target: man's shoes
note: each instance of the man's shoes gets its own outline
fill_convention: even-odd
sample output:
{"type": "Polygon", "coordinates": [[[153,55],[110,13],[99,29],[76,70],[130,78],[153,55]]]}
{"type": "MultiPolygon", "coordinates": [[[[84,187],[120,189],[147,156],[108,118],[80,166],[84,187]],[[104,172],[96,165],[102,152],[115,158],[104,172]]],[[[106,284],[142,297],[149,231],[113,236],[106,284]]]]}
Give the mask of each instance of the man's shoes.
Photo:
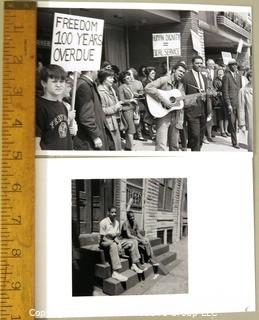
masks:
{"type": "Polygon", "coordinates": [[[139,136],[138,139],[140,141],[146,141],[148,140],[143,137],[143,136],[139,136]]]}
{"type": "Polygon", "coordinates": [[[203,143],[205,144],[209,144],[209,143],[208,139],[203,139],[203,143]]]}
{"type": "Polygon", "coordinates": [[[221,133],[221,136],[226,138],[227,136],[227,134],[225,133],[221,133]]]}
{"type": "Polygon", "coordinates": [[[206,139],[210,142],[217,142],[215,140],[209,137],[206,139]]]}
{"type": "Polygon", "coordinates": [[[149,259],[148,263],[149,263],[153,266],[159,266],[159,263],[153,260],[154,259],[149,259]]]}
{"type": "Polygon", "coordinates": [[[137,266],[140,270],[145,271],[148,269],[145,265],[140,263],[136,263],[137,266]]]}
{"type": "Polygon", "coordinates": [[[129,278],[121,274],[116,271],[113,271],[112,275],[112,279],[113,278],[121,282],[126,282],[128,279],[129,278]]]}
{"type": "Polygon", "coordinates": [[[143,270],[139,269],[141,268],[138,268],[136,264],[132,264],[131,269],[132,270],[137,273],[139,274],[143,273],[143,270]]]}
{"type": "Polygon", "coordinates": [[[232,135],[228,132],[225,132],[228,137],[230,137],[232,135]]]}
{"type": "Polygon", "coordinates": [[[233,148],[240,149],[240,146],[237,144],[232,146],[235,147],[233,148]]]}

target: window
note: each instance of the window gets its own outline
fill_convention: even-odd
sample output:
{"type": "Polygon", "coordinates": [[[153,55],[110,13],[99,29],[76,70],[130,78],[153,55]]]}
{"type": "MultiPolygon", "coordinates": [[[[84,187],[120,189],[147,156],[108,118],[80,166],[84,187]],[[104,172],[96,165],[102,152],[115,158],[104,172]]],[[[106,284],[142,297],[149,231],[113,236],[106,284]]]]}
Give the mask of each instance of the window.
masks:
{"type": "Polygon", "coordinates": [[[126,200],[128,204],[130,199],[132,199],[133,203],[132,201],[131,209],[140,210],[142,209],[142,205],[143,189],[143,179],[127,179],[127,198],[126,200]]]}
{"type": "Polygon", "coordinates": [[[158,209],[164,211],[172,211],[173,199],[173,191],[175,183],[175,179],[160,179],[159,192],[158,205],[158,209]]]}

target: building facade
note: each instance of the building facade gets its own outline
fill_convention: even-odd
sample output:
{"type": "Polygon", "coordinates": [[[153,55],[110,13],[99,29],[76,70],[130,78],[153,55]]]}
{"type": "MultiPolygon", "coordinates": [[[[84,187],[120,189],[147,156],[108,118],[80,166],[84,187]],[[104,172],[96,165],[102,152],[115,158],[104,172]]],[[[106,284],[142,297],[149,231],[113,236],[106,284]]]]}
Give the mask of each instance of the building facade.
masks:
{"type": "Polygon", "coordinates": [[[51,43],[54,13],[57,12],[88,17],[102,19],[104,20],[104,30],[102,56],[102,61],[107,60],[118,66],[122,71],[130,67],[137,68],[142,65],[150,65],[155,67],[159,70],[165,58],[153,58],[152,37],[152,33],[180,33],[181,39],[181,55],[170,57],[170,63],[173,64],[177,61],[181,60],[185,61],[188,66],[190,66],[192,57],[197,53],[203,56],[205,60],[212,57],[218,64],[223,62],[221,52],[229,52],[241,62],[248,66],[251,64],[252,46],[251,32],[252,28],[252,21],[250,12],[244,13],[229,12],[174,10],[134,10],[130,9],[126,10],[120,9],[64,9],[38,8],[38,30],[37,41],[38,61],[48,64],[50,59],[51,43]],[[242,41],[242,47],[241,51],[237,56],[237,50],[239,42],[242,41]]]}
{"type": "Polygon", "coordinates": [[[159,237],[165,245],[176,242],[186,235],[187,219],[187,184],[186,179],[179,178],[171,179],[152,179],[116,179],[72,180],[72,214],[73,226],[80,238],[85,237],[89,237],[97,235],[99,231],[99,222],[106,216],[108,208],[113,205],[116,206],[118,214],[117,218],[121,226],[126,219],[126,213],[129,203],[131,203],[130,209],[134,211],[136,220],[138,222],[140,229],[144,231],[146,236],[150,238],[154,238],[159,237]]]}

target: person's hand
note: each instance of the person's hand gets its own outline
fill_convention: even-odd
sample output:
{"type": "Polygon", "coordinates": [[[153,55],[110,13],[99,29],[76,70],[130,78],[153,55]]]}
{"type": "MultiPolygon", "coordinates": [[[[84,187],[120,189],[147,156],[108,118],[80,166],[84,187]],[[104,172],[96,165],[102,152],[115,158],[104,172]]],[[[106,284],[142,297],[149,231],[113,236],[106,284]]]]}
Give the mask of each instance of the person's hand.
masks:
{"type": "Polygon", "coordinates": [[[122,110],[122,103],[120,100],[115,106],[117,112],[122,110]]]}
{"type": "Polygon", "coordinates": [[[141,239],[141,243],[144,245],[145,245],[149,242],[145,239],[141,239]]]}
{"type": "Polygon", "coordinates": [[[71,135],[74,136],[77,134],[77,127],[73,125],[71,126],[69,126],[69,130],[71,135]]]}
{"type": "Polygon", "coordinates": [[[136,99],[133,98],[129,101],[132,103],[136,104],[137,106],[138,103],[136,99]]]}
{"type": "Polygon", "coordinates": [[[71,110],[73,111],[69,111],[68,114],[68,118],[70,121],[74,119],[75,119],[76,111],[77,110],[71,110]]]}
{"type": "Polygon", "coordinates": [[[240,130],[244,133],[245,133],[246,129],[245,125],[241,125],[243,126],[240,126],[240,130]]]}
{"type": "Polygon", "coordinates": [[[174,105],[172,103],[168,102],[164,102],[162,103],[163,107],[164,108],[168,110],[170,110],[174,105]]]}
{"type": "Polygon", "coordinates": [[[101,149],[103,144],[102,145],[102,140],[98,137],[94,139],[94,142],[93,140],[96,149],[101,149]]]}
{"type": "Polygon", "coordinates": [[[207,122],[211,121],[212,117],[212,114],[210,112],[207,117],[207,122]]]}
{"type": "Polygon", "coordinates": [[[228,108],[228,112],[231,113],[233,112],[233,109],[231,105],[228,105],[227,108],[228,108]]]}

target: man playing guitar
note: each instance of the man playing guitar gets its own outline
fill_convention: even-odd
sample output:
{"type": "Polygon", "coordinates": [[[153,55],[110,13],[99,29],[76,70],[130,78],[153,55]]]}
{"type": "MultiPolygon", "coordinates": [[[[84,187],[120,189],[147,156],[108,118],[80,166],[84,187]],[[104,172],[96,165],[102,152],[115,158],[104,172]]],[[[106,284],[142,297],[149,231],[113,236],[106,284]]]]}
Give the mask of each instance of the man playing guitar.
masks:
{"type": "Polygon", "coordinates": [[[159,118],[156,118],[156,123],[157,131],[156,136],[155,151],[163,151],[167,150],[167,144],[169,147],[169,151],[179,151],[179,130],[183,128],[183,122],[184,114],[183,107],[177,110],[173,108],[175,104],[171,101],[165,98],[161,93],[164,89],[165,91],[169,90],[178,89],[183,96],[185,92],[183,84],[181,81],[186,71],[186,66],[184,63],[178,62],[173,67],[170,74],[163,76],[148,84],[145,88],[145,92],[151,97],[155,100],[161,102],[163,108],[168,109],[168,112],[165,112],[165,115],[159,118]]]}

